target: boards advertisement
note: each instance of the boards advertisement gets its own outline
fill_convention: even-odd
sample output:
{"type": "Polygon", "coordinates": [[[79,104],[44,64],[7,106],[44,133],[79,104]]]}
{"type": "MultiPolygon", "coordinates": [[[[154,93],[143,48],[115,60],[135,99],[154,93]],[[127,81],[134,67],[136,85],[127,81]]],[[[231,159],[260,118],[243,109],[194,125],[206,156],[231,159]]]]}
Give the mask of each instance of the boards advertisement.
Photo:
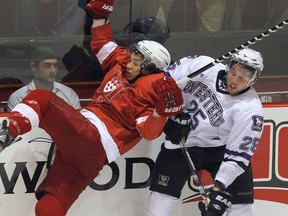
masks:
{"type": "MultiPolygon", "coordinates": [[[[143,140],[137,146],[117,160],[104,167],[100,174],[82,193],[79,198],[70,209],[66,216],[77,216],[81,215],[90,216],[144,216],[146,209],[149,193],[149,183],[151,172],[164,137],[163,135],[157,139],[150,142],[143,140]]],[[[53,155],[52,140],[44,130],[37,128],[19,138],[21,139],[0,153],[0,216],[33,216],[36,199],[34,194],[35,190],[46,175],[49,167],[53,161],[53,155]]],[[[280,216],[286,216],[288,211],[288,171],[287,167],[288,159],[288,104],[270,104],[264,106],[265,126],[263,134],[252,161],[254,175],[255,203],[256,215],[269,216],[276,214],[280,216]]],[[[197,204],[200,198],[196,183],[191,180],[186,184],[177,207],[172,216],[200,216],[197,204]]],[[[199,174],[206,188],[211,187],[212,181],[206,172],[200,172],[199,174]]]]}

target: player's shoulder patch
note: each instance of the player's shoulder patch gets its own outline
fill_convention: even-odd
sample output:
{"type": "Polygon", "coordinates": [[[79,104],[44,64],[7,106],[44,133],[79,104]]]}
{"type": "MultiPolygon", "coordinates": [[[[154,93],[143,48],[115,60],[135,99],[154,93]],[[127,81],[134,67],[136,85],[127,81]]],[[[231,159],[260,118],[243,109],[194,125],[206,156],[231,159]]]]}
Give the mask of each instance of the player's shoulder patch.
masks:
{"type": "Polygon", "coordinates": [[[253,124],[251,128],[254,132],[255,131],[261,132],[263,128],[264,119],[263,116],[254,115],[252,116],[253,124]]]}

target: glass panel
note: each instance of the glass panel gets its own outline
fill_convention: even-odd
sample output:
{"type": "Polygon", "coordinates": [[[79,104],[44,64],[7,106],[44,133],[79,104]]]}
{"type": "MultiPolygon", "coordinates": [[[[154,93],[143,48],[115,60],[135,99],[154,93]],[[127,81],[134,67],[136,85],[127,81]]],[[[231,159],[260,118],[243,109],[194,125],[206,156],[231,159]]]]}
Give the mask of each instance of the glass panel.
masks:
{"type": "MultiPolygon", "coordinates": [[[[115,1],[114,10],[110,18],[114,33],[115,40],[121,45],[127,46],[140,40],[149,39],[161,42],[170,50],[173,60],[189,55],[198,54],[208,55],[214,58],[218,58],[270,28],[288,19],[288,0],[282,0],[119,0],[115,1]]],[[[31,81],[33,74],[30,68],[30,52],[39,45],[47,45],[55,49],[59,57],[59,62],[56,82],[62,82],[99,81],[103,78],[103,74],[97,75],[92,71],[84,67],[77,68],[78,62],[90,62],[96,70],[100,70],[98,62],[85,52],[84,40],[89,46],[89,36],[84,37],[85,12],[78,6],[78,0],[0,0],[0,84],[14,84],[21,83],[26,84],[31,81]],[[80,76],[80,72],[87,75],[80,76]]],[[[263,53],[265,66],[262,76],[266,79],[255,84],[256,89],[262,92],[274,92],[280,90],[287,90],[288,47],[287,38],[288,34],[287,25],[251,47],[263,53]],[[270,77],[275,85],[268,85],[270,77]]],[[[280,97],[282,101],[288,97],[280,97]]],[[[266,101],[271,100],[264,97],[266,101]]]]}

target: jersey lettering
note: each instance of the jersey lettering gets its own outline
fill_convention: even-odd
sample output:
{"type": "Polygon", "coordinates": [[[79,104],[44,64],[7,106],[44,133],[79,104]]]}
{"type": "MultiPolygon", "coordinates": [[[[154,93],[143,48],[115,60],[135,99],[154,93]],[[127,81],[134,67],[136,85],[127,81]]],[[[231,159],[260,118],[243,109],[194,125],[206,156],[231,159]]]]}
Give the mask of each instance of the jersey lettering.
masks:
{"type": "Polygon", "coordinates": [[[223,196],[218,195],[218,197],[217,195],[215,199],[222,203],[223,203],[227,206],[229,207],[232,203],[225,198],[221,197],[223,196]]]}
{"type": "Polygon", "coordinates": [[[243,150],[245,151],[249,151],[249,150],[253,153],[255,153],[256,149],[260,139],[256,137],[253,138],[248,136],[245,136],[243,139],[244,142],[240,144],[239,149],[243,151],[243,150]]]}
{"type": "Polygon", "coordinates": [[[102,9],[112,12],[113,10],[113,6],[108,5],[104,4],[102,7],[102,9]]]}
{"type": "Polygon", "coordinates": [[[190,104],[190,108],[187,109],[188,112],[193,114],[191,118],[192,120],[192,130],[194,130],[198,127],[200,118],[203,120],[205,120],[207,118],[204,112],[200,109],[198,109],[198,105],[196,101],[191,101],[190,104]]]}
{"type": "Polygon", "coordinates": [[[164,112],[166,113],[170,113],[177,112],[183,109],[183,105],[180,105],[180,106],[169,108],[165,108],[164,112]]]}
{"type": "MultiPolygon", "coordinates": [[[[209,89],[209,87],[201,82],[197,81],[192,81],[190,80],[186,85],[184,89],[183,88],[183,92],[187,93],[192,94],[198,99],[199,103],[201,103],[204,110],[209,119],[210,124],[214,127],[218,127],[224,123],[225,121],[223,117],[223,109],[215,94],[209,89]]],[[[196,105],[191,102],[190,104],[195,106],[196,105]]],[[[203,114],[205,113],[202,110],[203,114]]]]}

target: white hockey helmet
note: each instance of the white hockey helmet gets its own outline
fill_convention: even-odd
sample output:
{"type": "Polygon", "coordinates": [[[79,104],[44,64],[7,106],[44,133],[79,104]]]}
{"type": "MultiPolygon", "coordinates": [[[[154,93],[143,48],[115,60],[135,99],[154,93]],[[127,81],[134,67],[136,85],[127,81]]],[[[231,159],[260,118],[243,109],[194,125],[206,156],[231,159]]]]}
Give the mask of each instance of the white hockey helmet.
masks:
{"type": "Polygon", "coordinates": [[[249,48],[246,48],[231,56],[230,65],[230,67],[233,62],[236,62],[243,65],[248,67],[254,69],[254,73],[252,77],[249,81],[247,85],[248,86],[250,86],[256,82],[259,78],[264,67],[263,62],[263,58],[261,54],[261,53],[249,48]]]}
{"type": "Polygon", "coordinates": [[[142,67],[144,68],[149,66],[153,64],[158,68],[166,70],[165,69],[170,65],[171,61],[171,57],[169,52],[164,46],[159,43],[155,41],[147,40],[143,40],[134,45],[134,47],[130,50],[138,55],[139,53],[143,56],[144,60],[141,66],[142,67]]]}

